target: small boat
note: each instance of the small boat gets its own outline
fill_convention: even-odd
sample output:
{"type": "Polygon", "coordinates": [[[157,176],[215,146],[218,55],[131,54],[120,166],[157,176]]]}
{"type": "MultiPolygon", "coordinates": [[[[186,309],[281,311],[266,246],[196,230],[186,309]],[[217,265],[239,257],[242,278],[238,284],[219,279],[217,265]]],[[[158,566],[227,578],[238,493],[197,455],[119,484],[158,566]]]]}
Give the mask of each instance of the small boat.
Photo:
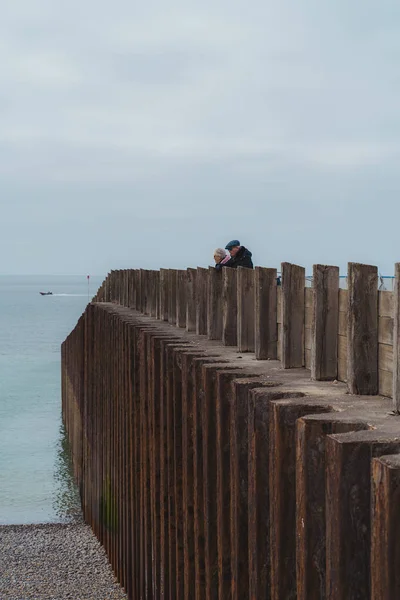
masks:
{"type": "Polygon", "coordinates": [[[45,296],[53,295],[54,294],[50,291],[46,292],[40,292],[39,291],[40,295],[45,296]]]}

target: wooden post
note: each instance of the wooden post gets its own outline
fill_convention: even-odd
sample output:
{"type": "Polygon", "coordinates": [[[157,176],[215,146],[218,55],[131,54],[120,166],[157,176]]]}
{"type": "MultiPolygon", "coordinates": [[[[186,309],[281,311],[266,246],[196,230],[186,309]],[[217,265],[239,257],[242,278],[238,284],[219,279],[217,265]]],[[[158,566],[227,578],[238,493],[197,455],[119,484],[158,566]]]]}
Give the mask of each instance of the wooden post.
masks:
{"type": "Polygon", "coordinates": [[[151,316],[153,316],[153,304],[155,300],[154,293],[154,272],[153,270],[149,270],[147,274],[148,282],[148,308],[147,313],[151,316]]]}
{"type": "Polygon", "coordinates": [[[149,304],[148,300],[149,286],[149,271],[145,269],[141,269],[142,275],[142,313],[144,314],[148,314],[148,308],[149,304]]]}
{"type": "Polygon", "coordinates": [[[260,360],[277,358],[277,338],[278,334],[277,325],[277,270],[260,267],[256,267],[254,272],[255,284],[255,352],[256,358],[260,360]]]}
{"type": "Polygon", "coordinates": [[[395,268],[395,282],[393,296],[393,318],[394,316],[393,325],[393,391],[392,395],[393,399],[393,408],[396,413],[400,413],[400,332],[400,263],[396,263],[395,268]]]}
{"type": "Polygon", "coordinates": [[[296,420],[306,415],[329,412],[332,408],[327,404],[319,404],[315,401],[305,399],[277,400],[270,404],[269,486],[270,490],[270,537],[271,559],[271,600],[279,600],[296,598],[296,482],[295,476],[296,470],[296,420]]]}
{"type": "Polygon", "coordinates": [[[187,309],[186,324],[186,328],[188,332],[196,332],[196,280],[197,270],[193,268],[187,268],[187,309]]]}
{"type": "Polygon", "coordinates": [[[176,316],[176,322],[177,326],[182,328],[186,328],[187,308],[187,300],[186,296],[187,292],[187,274],[186,270],[177,270],[177,298],[176,305],[177,309],[176,316]]]}
{"type": "Polygon", "coordinates": [[[337,378],[338,352],[338,330],[339,308],[339,268],[335,266],[327,266],[318,264],[313,266],[313,292],[314,300],[311,333],[311,378],[315,380],[333,380],[337,378]]]}
{"type": "Polygon", "coordinates": [[[140,289],[141,281],[140,269],[135,269],[135,275],[134,279],[135,283],[134,304],[135,311],[139,311],[141,293],[140,289]]]}
{"type": "Polygon", "coordinates": [[[254,352],[255,313],[254,290],[254,273],[253,269],[239,267],[237,271],[237,312],[238,316],[237,323],[238,331],[237,336],[238,348],[239,352],[254,352]]]}
{"type": "Polygon", "coordinates": [[[168,306],[169,304],[168,317],[169,323],[176,324],[176,303],[177,281],[177,270],[173,269],[169,269],[169,274],[168,297],[168,306]]]}
{"type": "Polygon", "coordinates": [[[316,414],[304,416],[296,421],[296,557],[297,579],[297,600],[321,600],[325,598],[326,580],[326,500],[325,496],[326,458],[325,447],[327,435],[335,434],[368,429],[368,424],[363,420],[346,416],[346,412],[342,413],[333,412],[329,414],[316,414]]]}
{"type": "Polygon", "coordinates": [[[168,287],[169,273],[168,269],[160,269],[160,319],[163,321],[169,321],[168,314],[168,310],[169,306],[168,301],[168,287]]]}
{"type": "Polygon", "coordinates": [[[144,272],[145,278],[145,314],[150,316],[151,310],[151,271],[146,269],[144,272]]]}
{"type": "Polygon", "coordinates": [[[155,302],[155,307],[156,319],[160,320],[161,319],[160,312],[160,271],[156,271],[155,274],[155,293],[156,297],[155,302]]]}
{"type": "Polygon", "coordinates": [[[281,268],[282,278],[282,364],[284,369],[293,368],[299,368],[304,366],[304,325],[305,303],[304,295],[305,281],[305,271],[303,267],[287,263],[282,263],[281,268]]]}
{"type": "Polygon", "coordinates": [[[372,459],[372,489],[371,500],[372,504],[371,519],[371,598],[382,600],[391,600],[399,597],[400,583],[400,555],[398,549],[400,530],[400,514],[398,509],[400,500],[400,455],[396,454],[372,459]]]}
{"type": "Polygon", "coordinates": [[[335,434],[326,436],[326,580],[327,600],[336,600],[362,598],[381,600],[381,596],[371,596],[371,475],[372,459],[387,454],[399,454],[400,440],[396,437],[390,437],[387,433],[370,430],[351,433],[335,434]]]}
{"type": "Polygon", "coordinates": [[[125,289],[125,279],[126,271],[125,269],[121,271],[121,279],[120,286],[121,284],[120,299],[120,303],[122,306],[126,306],[125,289]]]}
{"type": "Polygon", "coordinates": [[[145,271],[142,269],[139,270],[140,276],[139,274],[140,280],[140,291],[139,308],[138,310],[142,313],[144,312],[145,308],[145,271]]]}
{"type": "Polygon", "coordinates": [[[207,317],[208,339],[213,340],[222,340],[222,271],[217,271],[214,267],[210,267],[208,275],[208,294],[207,317]]]}
{"type": "Polygon", "coordinates": [[[154,318],[156,318],[156,296],[157,292],[156,279],[158,271],[152,270],[149,272],[150,276],[150,288],[149,292],[150,302],[150,316],[154,318]]]}
{"type": "MultiPolygon", "coordinates": [[[[253,485],[254,481],[249,482],[248,474],[249,462],[249,428],[248,421],[250,405],[254,402],[250,397],[251,390],[262,390],[274,386],[273,382],[263,382],[257,377],[250,377],[233,381],[234,392],[231,396],[229,409],[230,417],[230,471],[229,475],[230,483],[230,561],[231,593],[228,597],[232,600],[246,600],[257,596],[250,596],[249,575],[249,534],[248,523],[249,513],[248,509],[250,489],[253,485]]],[[[266,432],[261,432],[257,420],[253,420],[253,433],[255,433],[258,443],[266,432]]],[[[268,472],[268,457],[264,455],[261,471],[268,472]]],[[[261,497],[261,492],[258,496],[258,504],[264,506],[265,496],[261,497]]],[[[265,541],[268,541],[268,532],[261,527],[261,531],[265,541]]],[[[257,547],[257,552],[264,572],[266,571],[261,555],[257,547]]],[[[264,415],[268,410],[268,401],[264,401],[264,415]]],[[[225,511],[227,506],[224,501],[225,511]]],[[[254,504],[250,508],[254,510],[254,504]]],[[[264,511],[268,513],[266,506],[264,511]]],[[[266,595],[260,597],[266,599],[266,595]]]]}
{"type": "Polygon", "coordinates": [[[195,351],[185,351],[181,353],[182,359],[182,485],[184,548],[184,598],[194,598],[199,597],[196,593],[196,562],[200,559],[198,549],[198,540],[196,540],[195,525],[195,443],[194,428],[197,424],[194,413],[196,408],[196,378],[195,359],[204,359],[204,353],[195,351]]]}
{"type": "Polygon", "coordinates": [[[208,269],[203,268],[199,267],[197,270],[196,281],[196,331],[197,335],[207,335],[207,289],[208,269]]]}
{"type": "Polygon", "coordinates": [[[129,296],[128,277],[129,272],[126,268],[124,271],[124,306],[127,307],[129,306],[129,296]]]}
{"type": "Polygon", "coordinates": [[[130,271],[129,269],[129,278],[128,282],[129,288],[129,306],[130,308],[134,308],[135,288],[135,270],[131,269],[130,271]]]}
{"type": "Polygon", "coordinates": [[[150,314],[149,313],[149,308],[150,300],[149,296],[150,286],[149,279],[150,281],[150,271],[146,269],[144,270],[143,271],[144,291],[143,300],[144,304],[143,305],[143,310],[142,312],[146,315],[150,314]]]}
{"type": "Polygon", "coordinates": [[[373,395],[378,394],[378,274],[377,267],[355,263],[348,263],[348,316],[347,339],[348,353],[347,372],[348,386],[350,394],[373,395]]]}
{"type": "Polygon", "coordinates": [[[236,346],[237,342],[237,271],[228,267],[224,267],[222,271],[223,279],[222,305],[223,321],[222,341],[225,346],[236,346]]]}

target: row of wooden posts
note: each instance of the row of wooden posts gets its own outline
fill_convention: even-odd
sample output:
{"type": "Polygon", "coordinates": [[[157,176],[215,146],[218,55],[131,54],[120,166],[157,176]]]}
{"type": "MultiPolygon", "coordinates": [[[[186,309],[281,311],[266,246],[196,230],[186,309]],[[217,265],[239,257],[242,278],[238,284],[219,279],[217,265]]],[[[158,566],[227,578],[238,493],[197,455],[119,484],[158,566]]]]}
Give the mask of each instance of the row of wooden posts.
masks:
{"type": "MultiPolygon", "coordinates": [[[[308,293],[312,294],[312,309],[310,359],[311,378],[315,380],[335,380],[338,376],[339,271],[337,266],[314,265],[312,290],[305,288],[305,271],[303,267],[288,263],[281,263],[282,285],[277,286],[277,269],[257,267],[253,270],[224,268],[219,272],[215,268],[161,269],[157,271],[138,269],[111,271],[93,300],[100,302],[115,302],[200,335],[207,335],[210,340],[221,340],[225,346],[238,346],[239,352],[254,352],[257,360],[280,359],[284,368],[300,368],[306,365],[305,338],[305,307],[308,293]]],[[[348,263],[347,316],[347,382],[350,393],[374,395],[379,392],[378,343],[378,270],[376,266],[348,263]]],[[[400,357],[398,351],[400,311],[400,262],[396,266],[395,285],[393,295],[393,401],[396,412],[400,407],[400,357]]]]}

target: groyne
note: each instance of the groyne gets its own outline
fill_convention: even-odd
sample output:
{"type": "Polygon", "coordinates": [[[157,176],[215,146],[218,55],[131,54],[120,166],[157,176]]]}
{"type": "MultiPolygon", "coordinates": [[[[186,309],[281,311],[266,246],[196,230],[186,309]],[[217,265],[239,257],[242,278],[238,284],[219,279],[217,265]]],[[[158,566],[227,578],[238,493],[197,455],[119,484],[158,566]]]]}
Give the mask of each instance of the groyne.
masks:
{"type": "Polygon", "coordinates": [[[316,264],[312,289],[306,288],[304,268],[286,263],[282,264],[282,286],[277,287],[275,269],[202,269],[146,271],[130,270],[111,272],[62,347],[62,381],[63,417],[72,447],[75,475],[80,489],[84,516],[104,546],[113,567],[129,598],[202,599],[392,599],[400,596],[397,501],[400,460],[400,418],[397,414],[399,389],[398,374],[399,268],[394,292],[378,292],[377,268],[349,263],[348,290],[339,290],[339,269],[316,264]]]}

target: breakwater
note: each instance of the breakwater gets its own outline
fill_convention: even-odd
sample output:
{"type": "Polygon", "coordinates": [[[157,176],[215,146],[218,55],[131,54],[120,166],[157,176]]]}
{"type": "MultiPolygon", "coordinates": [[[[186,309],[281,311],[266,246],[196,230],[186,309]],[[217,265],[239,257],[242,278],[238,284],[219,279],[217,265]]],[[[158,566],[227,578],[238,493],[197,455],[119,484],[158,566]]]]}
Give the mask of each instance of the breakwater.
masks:
{"type": "Polygon", "coordinates": [[[392,412],[397,406],[398,279],[393,292],[378,292],[376,267],[349,264],[348,290],[339,290],[337,267],[314,266],[313,289],[305,288],[304,268],[283,263],[281,288],[277,288],[275,269],[231,270],[198,269],[149,271],[133,270],[111,272],[62,347],[63,416],[72,446],[75,473],[80,489],[85,518],[104,546],[114,570],[130,598],[309,599],[396,598],[398,587],[396,484],[399,474],[400,418],[392,412]]]}

